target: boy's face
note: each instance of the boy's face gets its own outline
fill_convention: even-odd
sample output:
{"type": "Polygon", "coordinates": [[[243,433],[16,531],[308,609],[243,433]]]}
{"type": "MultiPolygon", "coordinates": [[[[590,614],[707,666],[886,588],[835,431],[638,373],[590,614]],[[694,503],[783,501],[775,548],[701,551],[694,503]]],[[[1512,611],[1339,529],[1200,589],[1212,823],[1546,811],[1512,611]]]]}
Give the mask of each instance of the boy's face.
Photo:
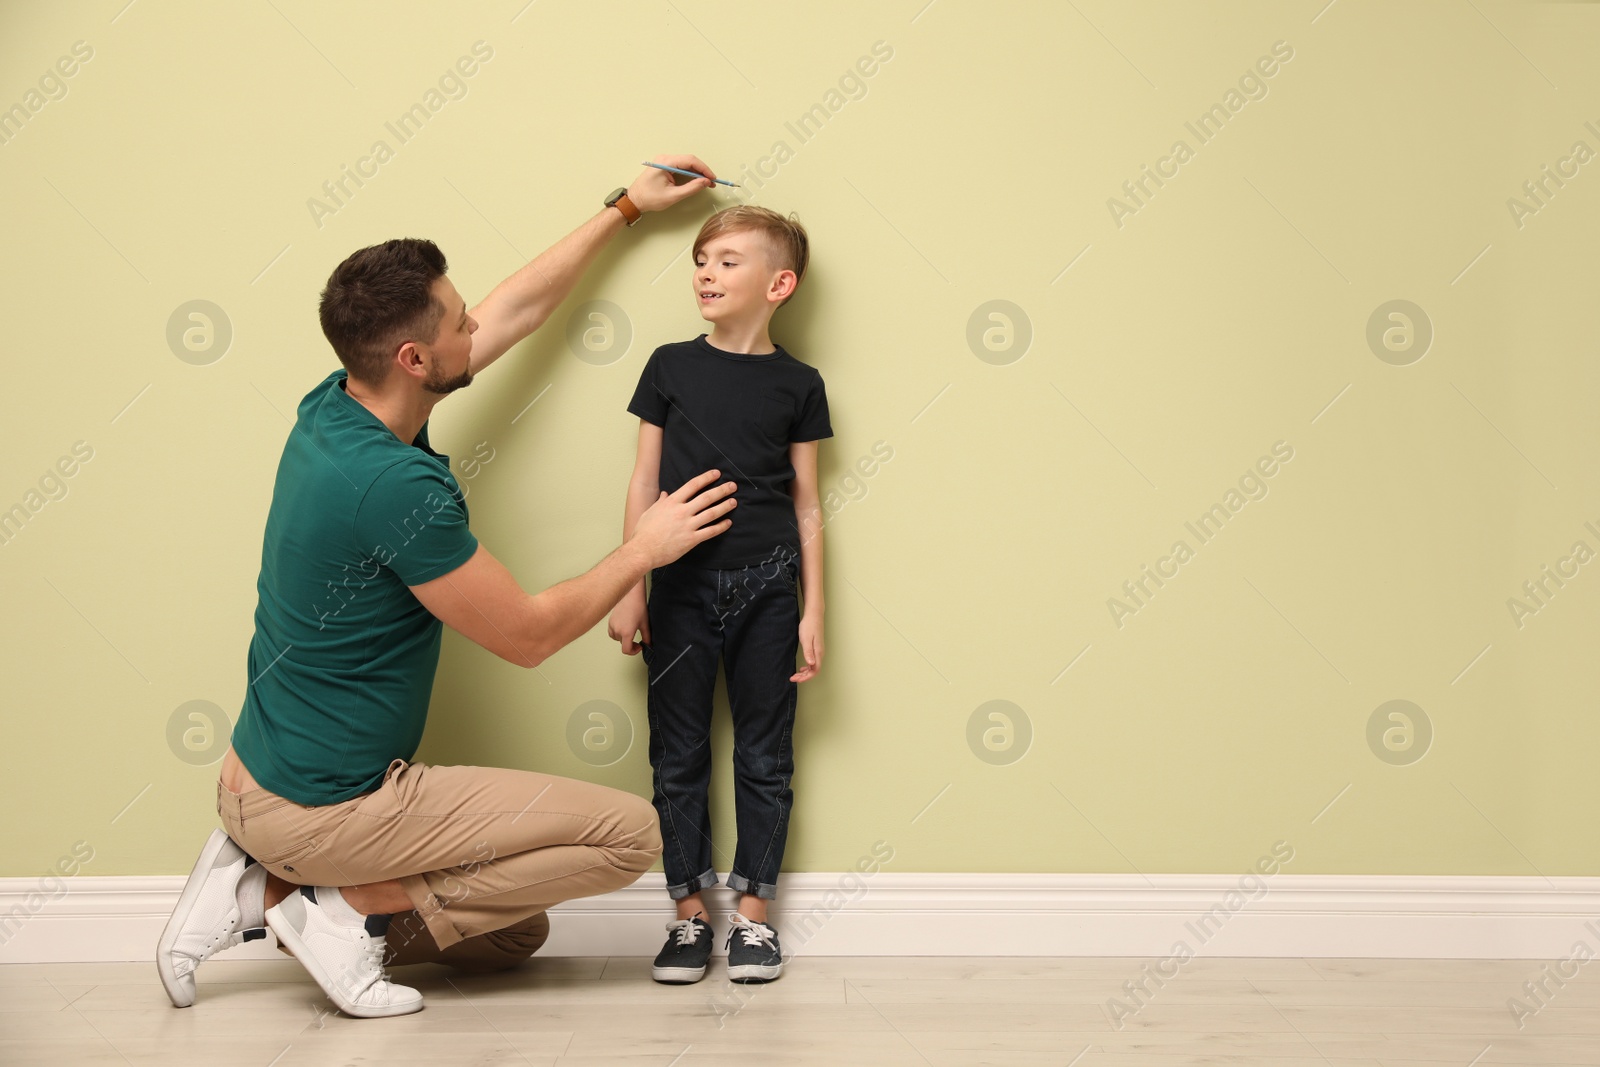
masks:
{"type": "Polygon", "coordinates": [[[770,315],[778,303],[793,292],[797,277],[792,270],[776,270],[770,265],[768,250],[763,236],[756,231],[727,232],[712,238],[696,255],[692,284],[702,317],[709,322],[729,324],[770,315]]]}

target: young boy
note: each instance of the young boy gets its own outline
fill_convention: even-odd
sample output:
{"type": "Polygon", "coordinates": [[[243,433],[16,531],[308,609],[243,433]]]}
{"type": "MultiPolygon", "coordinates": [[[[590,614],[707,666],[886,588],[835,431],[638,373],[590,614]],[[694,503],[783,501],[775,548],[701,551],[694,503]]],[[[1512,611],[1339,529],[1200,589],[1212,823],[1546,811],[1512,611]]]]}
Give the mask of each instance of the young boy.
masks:
{"type": "Polygon", "coordinates": [[[642,511],[695,474],[713,468],[737,484],[729,529],[650,574],[650,591],[642,581],[610,615],[609,633],[629,656],[642,649],[648,673],[649,751],[668,891],[678,910],[651,974],[662,983],[694,982],[705,974],[713,936],[701,892],[716,883],[708,808],[712,700],[719,655],[723,660],[733,727],[737,843],[727,884],[742,895],[729,932],[728,976],[735,982],[765,982],[779,977],[784,963],[776,932],[765,922],[783,857],[792,802],[793,730],[798,684],[817,675],[823,655],[822,538],[816,464],[819,440],[832,435],[822,377],[769,340],[769,319],[794,293],[807,268],[808,238],[801,224],[766,208],[745,204],[719,211],[706,221],[693,246],[693,291],[711,333],[657,348],[647,362],[628,410],[641,418],[636,464],[628,491],[624,528],[629,534],[642,511]],[[797,599],[797,584],[803,584],[804,614],[797,599]],[[797,647],[807,666],[795,671],[797,647]]]}

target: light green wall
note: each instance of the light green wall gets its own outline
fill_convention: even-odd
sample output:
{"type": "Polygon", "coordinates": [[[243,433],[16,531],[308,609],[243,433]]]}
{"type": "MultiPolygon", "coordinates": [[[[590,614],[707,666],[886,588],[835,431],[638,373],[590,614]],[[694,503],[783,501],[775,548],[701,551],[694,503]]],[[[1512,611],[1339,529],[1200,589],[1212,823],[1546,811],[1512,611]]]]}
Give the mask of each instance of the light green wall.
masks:
{"type": "MultiPolygon", "coordinates": [[[[995,4],[577,4],[383,5],[383,17],[303,0],[261,5],[100,1],[0,8],[0,107],[13,104],[80,39],[94,55],[0,152],[8,435],[0,507],[16,504],[80,440],[94,455],[0,552],[5,698],[3,875],[36,875],[87,840],[91,874],[181,873],[213,824],[216,765],[185,764],[168,745],[168,720],[188,700],[239,711],[263,524],[277,460],[297,401],[337,364],[315,321],[316,295],[333,265],[356,248],[398,235],[434,238],[469,302],[577,225],[654,153],[691,151],[731,178],[785,141],[793,153],[752,198],[801,218],[813,237],[813,272],[773,336],[826,376],[836,436],[821,449],[823,486],[849,494],[851,465],[882,440],[894,456],[854,490],[827,529],[827,661],[802,691],[789,870],[842,870],[882,839],[898,871],[1244,872],[1281,839],[1296,850],[1289,872],[1600,875],[1595,648],[1600,563],[1591,562],[1519,628],[1507,601],[1580,542],[1600,551],[1594,306],[1600,163],[1588,163],[1520,226],[1507,201],[1580,142],[1600,151],[1600,14],[1592,5],[1507,3],[995,4]],[[1402,367],[1379,359],[1365,337],[1373,312],[1399,298],[1421,306],[1435,333],[1425,357],[1402,367]],[[1368,718],[1395,698],[1421,706],[1435,734],[1423,760],[1395,766],[1368,747],[1368,718]],[[223,359],[194,366],[168,348],[168,316],[196,298],[221,306],[234,334],[223,359]],[[994,699],[1020,706],[1033,730],[1024,759],[994,766],[968,747],[968,719],[994,699]],[[969,318],[992,299],[1020,306],[1033,334],[1023,358],[992,364],[968,347],[969,318]],[[480,40],[494,54],[406,145],[384,129],[480,40]],[[1294,454],[1206,545],[1185,529],[1281,440],[1294,454]],[[1208,144],[1185,129],[1281,40],[1294,52],[1208,144]],[[806,144],[787,128],[881,40],[894,52],[806,144]],[[382,137],[395,156],[319,227],[306,202],[382,137]],[[1194,556],[1119,628],[1107,601],[1182,538],[1194,556]],[[1181,138],[1194,156],[1120,226],[1107,202],[1181,138]]],[[[650,349],[700,332],[683,251],[714,200],[704,196],[622,233],[547,326],[435,413],[434,443],[461,460],[485,441],[496,457],[468,482],[475,532],[530,590],[581,572],[617,543],[636,424],[624,408],[650,349]],[[591,299],[618,304],[634,330],[626,355],[602,366],[578,359],[563,336],[570,310],[591,299]]],[[[531,673],[447,633],[422,759],[509,765],[595,779],[648,795],[642,662],[622,657],[601,626],[531,673]],[[587,700],[614,701],[640,731],[619,763],[591,769],[567,747],[567,719],[587,700]]],[[[719,869],[733,842],[726,722],[717,737],[719,869]]]]}

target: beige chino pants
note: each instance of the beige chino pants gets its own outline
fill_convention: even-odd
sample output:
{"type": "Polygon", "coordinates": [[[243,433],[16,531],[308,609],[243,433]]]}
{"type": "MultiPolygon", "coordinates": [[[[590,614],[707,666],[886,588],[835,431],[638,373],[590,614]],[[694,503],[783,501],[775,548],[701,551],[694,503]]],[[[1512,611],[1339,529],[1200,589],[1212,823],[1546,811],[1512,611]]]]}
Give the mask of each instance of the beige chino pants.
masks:
{"type": "Polygon", "coordinates": [[[546,909],[565,900],[604,893],[631,884],[658,858],[662,847],[656,814],[649,800],[605,786],[534,772],[470,766],[433,766],[396,759],[375,791],[333,805],[307,807],[260,788],[236,794],[218,784],[218,813],[224,829],[241,848],[279,878],[300,885],[347,886],[397,879],[415,908],[391,919],[386,966],[439,961],[472,970],[512,966],[539,948],[549,931],[546,909]]]}

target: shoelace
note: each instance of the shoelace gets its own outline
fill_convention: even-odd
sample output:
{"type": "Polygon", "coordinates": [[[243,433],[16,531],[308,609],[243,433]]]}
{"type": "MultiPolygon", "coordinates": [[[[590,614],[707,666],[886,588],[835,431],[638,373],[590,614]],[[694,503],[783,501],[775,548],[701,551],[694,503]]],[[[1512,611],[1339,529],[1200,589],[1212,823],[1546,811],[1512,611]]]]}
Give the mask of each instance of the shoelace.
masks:
{"type": "Polygon", "coordinates": [[[349,983],[349,992],[354,996],[359,996],[369,991],[381,994],[386,993],[390,983],[389,977],[383,968],[382,963],[386,948],[386,940],[381,937],[369,938],[365,944],[360,945],[360,954],[358,963],[349,983]]]}
{"type": "Polygon", "coordinates": [[[732,922],[726,947],[731,947],[732,939],[735,932],[741,933],[745,947],[752,947],[765,945],[770,947],[775,934],[773,930],[765,925],[760,923],[735,917],[732,922]]]}
{"type": "Polygon", "coordinates": [[[173,967],[176,974],[183,976],[194,972],[199,965],[221,949],[229,947],[242,939],[238,937],[237,926],[240,918],[235,914],[226,921],[223,929],[215,933],[200,947],[198,956],[177,950],[174,953],[173,967]]]}
{"type": "Polygon", "coordinates": [[[690,945],[696,942],[701,931],[701,926],[692,919],[670,921],[666,925],[666,929],[670,932],[675,932],[678,947],[690,945]]]}
{"type": "Polygon", "coordinates": [[[383,960],[386,950],[386,939],[382,937],[371,938],[363,948],[363,965],[375,975],[375,982],[389,983],[389,977],[383,966],[383,960]]]}
{"type": "Polygon", "coordinates": [[[224,945],[234,937],[239,920],[236,914],[226,920],[222,929],[213,934],[209,940],[205,949],[207,955],[214,953],[219,947],[224,945]]]}

